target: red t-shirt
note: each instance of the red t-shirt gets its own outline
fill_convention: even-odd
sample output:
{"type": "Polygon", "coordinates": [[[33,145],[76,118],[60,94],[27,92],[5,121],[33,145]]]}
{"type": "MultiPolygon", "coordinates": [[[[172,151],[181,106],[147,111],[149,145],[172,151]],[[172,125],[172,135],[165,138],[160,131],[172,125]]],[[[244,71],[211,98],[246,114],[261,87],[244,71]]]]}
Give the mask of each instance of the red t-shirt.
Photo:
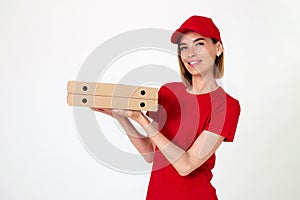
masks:
{"type": "MultiPolygon", "coordinates": [[[[207,130],[225,137],[225,141],[233,141],[240,112],[240,106],[238,101],[229,95],[220,87],[214,91],[204,94],[196,95],[188,93],[184,84],[180,82],[169,83],[162,86],[159,91],[158,98],[159,108],[157,112],[148,112],[147,115],[157,121],[160,132],[175,144],[183,149],[188,150],[203,130],[207,130]]],[[[215,153],[202,165],[187,176],[181,176],[158,149],[156,148],[150,180],[147,195],[147,200],[181,200],[185,199],[192,200],[217,200],[215,189],[210,182],[212,178],[212,170],[215,164],[215,153]]]]}

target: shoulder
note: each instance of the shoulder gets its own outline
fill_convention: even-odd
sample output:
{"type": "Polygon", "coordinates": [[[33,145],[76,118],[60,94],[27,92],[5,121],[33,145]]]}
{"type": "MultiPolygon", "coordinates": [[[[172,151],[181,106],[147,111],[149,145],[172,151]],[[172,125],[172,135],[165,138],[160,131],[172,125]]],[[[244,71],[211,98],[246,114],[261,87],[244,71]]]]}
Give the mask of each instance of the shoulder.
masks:
{"type": "Polygon", "coordinates": [[[159,92],[167,92],[167,91],[175,93],[177,91],[179,91],[183,89],[184,88],[185,88],[184,84],[181,82],[168,82],[170,83],[166,83],[160,87],[159,92]]]}
{"type": "Polygon", "coordinates": [[[227,108],[229,108],[231,110],[235,110],[236,112],[240,112],[240,108],[241,109],[239,100],[231,96],[231,95],[224,91],[226,95],[226,102],[227,108]]]}
{"type": "Polygon", "coordinates": [[[159,102],[162,103],[163,101],[167,102],[172,101],[176,101],[178,96],[179,95],[180,95],[185,87],[183,83],[179,82],[169,82],[164,84],[159,88],[158,95],[159,102]]]}
{"type": "Polygon", "coordinates": [[[223,110],[226,109],[232,110],[233,109],[239,111],[240,109],[240,105],[239,100],[238,100],[225,91],[223,87],[220,87],[219,89],[211,93],[210,94],[210,99],[212,106],[214,109],[218,108],[223,110]]]}
{"type": "Polygon", "coordinates": [[[172,88],[176,89],[174,88],[180,88],[184,87],[184,84],[181,82],[168,82],[170,83],[166,83],[161,86],[161,88],[165,88],[174,89],[172,88]]]}

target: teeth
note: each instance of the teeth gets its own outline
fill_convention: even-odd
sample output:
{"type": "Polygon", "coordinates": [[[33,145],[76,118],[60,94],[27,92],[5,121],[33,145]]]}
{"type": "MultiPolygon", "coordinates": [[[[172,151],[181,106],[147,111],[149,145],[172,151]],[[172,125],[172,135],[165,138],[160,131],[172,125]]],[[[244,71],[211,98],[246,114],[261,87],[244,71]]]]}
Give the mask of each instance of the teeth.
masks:
{"type": "Polygon", "coordinates": [[[200,62],[198,61],[191,61],[193,62],[189,62],[189,64],[193,64],[192,65],[200,62]]]}

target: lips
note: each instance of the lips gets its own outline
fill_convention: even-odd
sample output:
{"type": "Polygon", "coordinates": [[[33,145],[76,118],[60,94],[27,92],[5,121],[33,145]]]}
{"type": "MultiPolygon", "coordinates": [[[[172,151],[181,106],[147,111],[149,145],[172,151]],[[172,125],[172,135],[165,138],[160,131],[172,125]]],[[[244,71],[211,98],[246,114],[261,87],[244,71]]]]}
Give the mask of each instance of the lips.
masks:
{"type": "Polygon", "coordinates": [[[190,60],[192,61],[188,61],[189,66],[190,65],[194,65],[198,64],[203,60],[190,60]]]}

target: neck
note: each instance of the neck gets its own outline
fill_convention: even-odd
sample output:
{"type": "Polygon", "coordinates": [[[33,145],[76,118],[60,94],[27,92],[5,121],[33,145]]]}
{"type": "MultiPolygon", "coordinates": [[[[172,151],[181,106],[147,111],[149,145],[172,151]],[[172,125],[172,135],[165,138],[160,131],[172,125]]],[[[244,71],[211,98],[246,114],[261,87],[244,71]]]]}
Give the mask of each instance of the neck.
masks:
{"type": "Polygon", "coordinates": [[[206,77],[204,77],[200,75],[195,75],[193,76],[192,77],[192,86],[193,87],[189,88],[189,92],[194,94],[198,94],[207,93],[215,90],[216,88],[217,90],[218,85],[213,75],[206,77]]]}

